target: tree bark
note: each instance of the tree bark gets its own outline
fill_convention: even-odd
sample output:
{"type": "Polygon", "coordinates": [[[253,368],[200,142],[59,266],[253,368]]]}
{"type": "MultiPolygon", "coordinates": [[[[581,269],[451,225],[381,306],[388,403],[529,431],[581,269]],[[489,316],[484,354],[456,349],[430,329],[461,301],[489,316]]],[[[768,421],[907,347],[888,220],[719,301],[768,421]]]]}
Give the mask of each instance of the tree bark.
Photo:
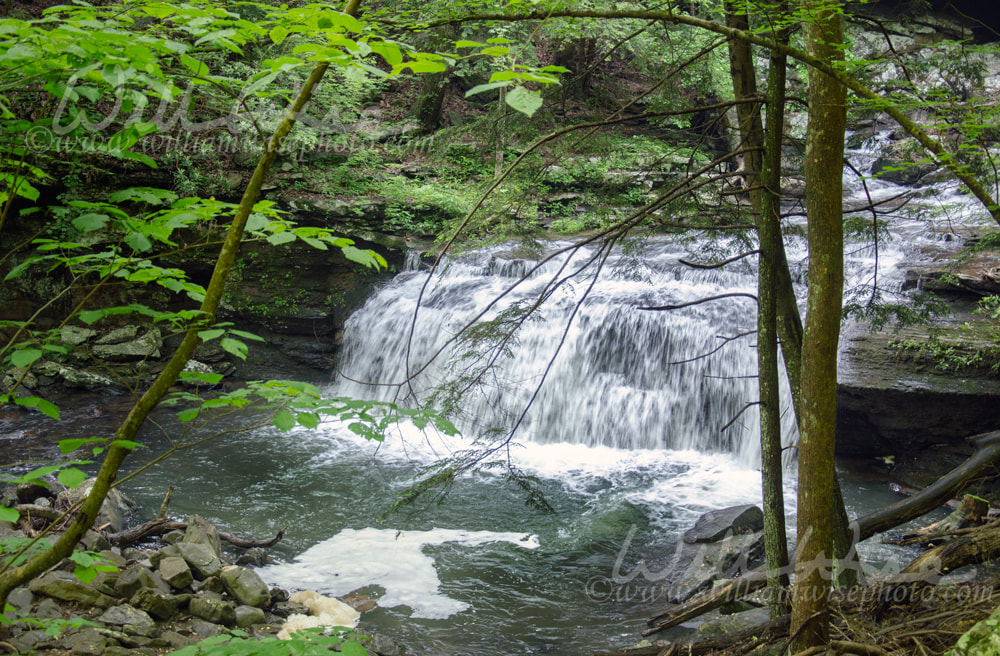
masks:
{"type": "MultiPolygon", "coordinates": [[[[768,79],[767,132],[763,128],[759,104],[738,104],[737,108],[741,137],[747,150],[745,157],[746,176],[759,237],[757,343],[761,458],[765,552],[768,581],[769,612],[773,619],[789,612],[783,592],[788,586],[788,575],[784,573],[788,560],[783,494],[782,445],[778,357],[776,271],[779,261],[778,252],[783,251],[779,210],[781,147],[784,114],[785,60],[780,54],[771,56],[768,79]]],[[[751,98],[758,94],[750,44],[742,41],[730,41],[729,48],[731,73],[736,99],[751,98]]],[[[749,19],[745,12],[740,13],[732,0],[725,0],[727,25],[743,30],[749,30],[749,19]]]]}
{"type": "MultiPolygon", "coordinates": [[[[810,72],[809,97],[809,117],[806,135],[806,192],[808,227],[809,284],[801,369],[798,507],[798,545],[796,553],[796,582],[793,589],[791,634],[796,635],[795,649],[800,651],[829,642],[829,595],[832,581],[829,565],[833,551],[835,470],[834,465],[838,346],[842,308],[843,282],[842,169],[846,120],[846,94],[843,86],[829,76],[814,70],[810,72]]],[[[834,64],[844,58],[840,3],[821,0],[806,0],[805,42],[809,55],[834,64]]]]}

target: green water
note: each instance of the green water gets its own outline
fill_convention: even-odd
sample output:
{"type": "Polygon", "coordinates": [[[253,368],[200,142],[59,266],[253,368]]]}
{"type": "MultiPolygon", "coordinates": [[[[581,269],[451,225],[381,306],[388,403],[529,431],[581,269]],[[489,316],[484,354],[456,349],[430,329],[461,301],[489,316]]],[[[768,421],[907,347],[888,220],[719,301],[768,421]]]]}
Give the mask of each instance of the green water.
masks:
{"type": "MultiPolygon", "coordinates": [[[[640,558],[668,554],[678,535],[707,509],[758,500],[758,473],[744,468],[724,454],[647,450],[629,451],[569,444],[527,445],[512,450],[512,459],[536,478],[554,514],[526,507],[523,496],[497,475],[479,472],[459,479],[445,496],[395,515],[379,519],[434,454],[462,444],[431,444],[415,433],[375,448],[331,423],[314,432],[281,433],[272,429],[226,436],[158,465],[127,485],[125,491],[142,503],[145,516],[154,513],[168,485],[177,485],[171,504],[171,515],[201,514],[224,530],[248,537],[267,538],[288,525],[284,540],[271,551],[280,565],[261,572],[273,584],[339,594],[358,589],[379,598],[398,585],[417,591],[415,606],[380,607],[364,615],[360,626],[386,632],[419,654],[575,654],[638,642],[646,619],[665,608],[662,584],[641,575],[626,585],[613,582],[613,573],[630,574],[640,558]],[[411,561],[415,558],[431,561],[430,580],[411,561]],[[474,540],[448,540],[456,531],[477,532],[474,540]],[[537,542],[537,548],[525,548],[507,533],[537,542]],[[407,542],[430,542],[421,548],[407,542]]],[[[878,487],[853,484],[846,490],[853,512],[863,512],[896,500],[878,487]]],[[[146,457],[166,447],[164,437],[149,430],[144,437],[146,457]]],[[[867,556],[878,563],[893,552],[875,548],[867,556]]]]}

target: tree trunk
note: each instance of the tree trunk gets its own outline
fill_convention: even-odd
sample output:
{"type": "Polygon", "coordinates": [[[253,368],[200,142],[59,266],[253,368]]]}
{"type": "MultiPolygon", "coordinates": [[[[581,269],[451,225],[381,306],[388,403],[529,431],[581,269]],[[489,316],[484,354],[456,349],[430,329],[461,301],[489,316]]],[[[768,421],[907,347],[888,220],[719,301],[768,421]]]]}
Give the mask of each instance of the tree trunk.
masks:
{"type": "MultiPolygon", "coordinates": [[[[809,77],[809,117],[806,135],[806,192],[808,227],[809,279],[806,321],[802,351],[798,504],[798,545],[796,553],[796,580],[792,600],[792,634],[796,636],[795,651],[829,643],[829,593],[831,585],[829,562],[833,548],[835,471],[834,466],[837,378],[837,354],[842,310],[843,274],[842,171],[846,117],[846,89],[829,76],[814,70],[809,77]]],[[[843,40],[839,1],[807,0],[802,4],[807,14],[804,33],[809,54],[829,62],[843,60],[843,40]]]]}
{"type": "MultiPolygon", "coordinates": [[[[765,553],[769,592],[769,609],[772,620],[785,615],[790,611],[784,592],[789,584],[787,573],[788,557],[783,490],[782,443],[780,412],[780,384],[778,361],[778,270],[780,265],[788,272],[780,226],[780,197],[781,153],[784,124],[784,98],[786,85],[787,57],[772,51],[769,62],[766,111],[767,115],[761,177],[761,202],[758,229],[760,249],[759,261],[758,360],[761,412],[762,483],[765,512],[765,553]]],[[[787,3],[781,3],[776,10],[783,15],[787,10],[787,3]]],[[[788,38],[787,32],[775,36],[780,40],[788,38]]],[[[790,276],[786,284],[791,285],[790,276]]]]}
{"type": "MultiPolygon", "coordinates": [[[[747,151],[745,157],[746,178],[759,236],[758,309],[757,329],[759,405],[766,562],[768,577],[769,610],[773,619],[788,613],[783,592],[788,585],[787,574],[782,573],[788,564],[787,541],[784,513],[777,329],[776,269],[779,251],[783,250],[780,228],[779,204],[785,61],[783,57],[772,56],[769,67],[768,106],[768,129],[765,136],[758,104],[738,104],[737,109],[741,138],[747,151]]],[[[758,95],[750,45],[742,41],[730,41],[729,46],[731,72],[736,99],[751,98],[758,95]]],[[[743,30],[749,29],[748,14],[738,12],[734,2],[727,0],[725,4],[727,25],[743,30]]]]}

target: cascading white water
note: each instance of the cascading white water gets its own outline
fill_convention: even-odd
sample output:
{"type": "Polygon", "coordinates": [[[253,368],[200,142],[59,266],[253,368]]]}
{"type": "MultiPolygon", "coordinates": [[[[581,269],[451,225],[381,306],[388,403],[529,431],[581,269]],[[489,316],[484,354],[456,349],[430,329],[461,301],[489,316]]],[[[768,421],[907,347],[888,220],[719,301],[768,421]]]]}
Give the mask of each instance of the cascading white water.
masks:
{"type": "MultiPolygon", "coordinates": [[[[512,256],[499,247],[450,259],[428,284],[409,345],[409,371],[417,371],[447,341],[512,285],[514,289],[483,317],[491,320],[516,303],[529,307],[562,274],[584,268],[545,299],[537,319],[524,322],[511,349],[484,378],[484,384],[459,404],[471,420],[463,429],[509,428],[527,405],[552,358],[552,365],[515,439],[541,443],[565,442],[616,448],[690,450],[731,453],[751,469],[759,465],[757,412],[752,408],[723,430],[756,395],[754,336],[725,340],[755,328],[754,300],[743,297],[726,298],[671,311],[646,311],[640,307],[682,304],[727,293],[755,294],[755,271],[746,263],[710,270],[693,269],[677,261],[687,253],[682,247],[660,238],[648,240],[638,258],[614,251],[590,288],[598,266],[586,263],[595,255],[592,248],[555,258],[515,286],[536,262],[512,256]]],[[[341,370],[354,381],[388,383],[404,381],[411,325],[421,287],[427,280],[427,272],[411,271],[399,275],[350,318],[346,329],[341,370]]],[[[413,393],[421,400],[452,375],[463,346],[449,348],[414,379],[408,388],[377,388],[348,381],[339,382],[337,392],[359,398],[392,398],[413,393]]],[[[785,435],[795,436],[790,412],[785,435]]]]}

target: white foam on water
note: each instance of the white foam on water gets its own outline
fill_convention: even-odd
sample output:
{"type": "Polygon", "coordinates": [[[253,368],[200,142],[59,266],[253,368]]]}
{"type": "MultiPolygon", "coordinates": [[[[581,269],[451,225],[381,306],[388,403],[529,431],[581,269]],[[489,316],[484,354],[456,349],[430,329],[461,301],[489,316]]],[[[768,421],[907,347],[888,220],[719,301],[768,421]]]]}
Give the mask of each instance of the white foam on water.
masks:
{"type": "Polygon", "coordinates": [[[384,607],[409,606],[413,618],[443,619],[470,608],[468,604],[442,595],[434,559],[423,552],[425,546],[455,543],[468,547],[476,547],[491,543],[506,542],[528,550],[540,547],[538,537],[525,533],[433,529],[425,531],[398,531],[394,529],[345,529],[333,537],[315,545],[296,558],[293,563],[268,566],[258,572],[269,583],[291,588],[315,590],[328,595],[343,595],[359,588],[371,585],[381,586],[385,591],[378,604],[384,607]]]}

